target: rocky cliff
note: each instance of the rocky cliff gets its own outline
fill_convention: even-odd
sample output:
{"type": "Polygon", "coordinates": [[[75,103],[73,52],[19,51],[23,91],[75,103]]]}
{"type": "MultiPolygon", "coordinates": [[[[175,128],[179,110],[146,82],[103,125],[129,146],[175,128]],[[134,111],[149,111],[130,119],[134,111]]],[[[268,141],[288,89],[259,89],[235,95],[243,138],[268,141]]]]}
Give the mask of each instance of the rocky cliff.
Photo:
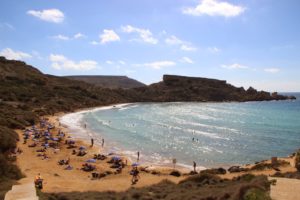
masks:
{"type": "Polygon", "coordinates": [[[225,101],[237,101],[241,102],[248,101],[261,101],[295,99],[295,97],[291,96],[286,96],[280,95],[276,93],[271,93],[263,91],[258,91],[251,87],[246,90],[242,87],[238,88],[229,84],[224,80],[210,79],[206,78],[192,77],[179,76],[171,75],[163,75],[163,82],[156,83],[149,86],[134,89],[136,93],[138,93],[139,98],[138,101],[153,101],[157,102],[180,101],[201,101],[199,102],[214,101],[218,102],[225,101]]]}

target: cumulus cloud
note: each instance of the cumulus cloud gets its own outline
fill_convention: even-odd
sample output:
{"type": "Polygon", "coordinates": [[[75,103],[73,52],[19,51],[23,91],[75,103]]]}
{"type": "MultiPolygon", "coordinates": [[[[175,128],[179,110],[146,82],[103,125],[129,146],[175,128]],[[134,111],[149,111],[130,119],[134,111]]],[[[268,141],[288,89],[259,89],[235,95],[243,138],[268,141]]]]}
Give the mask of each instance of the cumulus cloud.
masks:
{"type": "Polygon", "coordinates": [[[85,35],[81,33],[78,33],[74,35],[73,38],[75,39],[84,38],[85,36],[85,35]]]}
{"type": "Polygon", "coordinates": [[[153,35],[151,31],[147,29],[143,29],[131,26],[132,25],[128,25],[126,26],[122,26],[121,28],[123,32],[128,33],[134,33],[138,34],[139,38],[138,38],[134,40],[141,41],[152,44],[157,44],[158,42],[158,40],[157,39],[153,37],[153,35]]]}
{"type": "Polygon", "coordinates": [[[121,60],[119,60],[118,63],[122,65],[125,65],[127,63],[125,61],[121,60]]]}
{"type": "Polygon", "coordinates": [[[109,60],[107,60],[106,63],[107,64],[111,65],[115,63],[114,62],[109,60]]]}
{"type": "Polygon", "coordinates": [[[65,41],[69,40],[76,39],[84,38],[85,36],[85,35],[81,33],[77,33],[70,37],[70,36],[63,35],[61,34],[53,36],[52,38],[59,40],[63,40],[65,41]]]}
{"type": "Polygon", "coordinates": [[[264,71],[268,73],[278,73],[280,70],[281,69],[275,68],[265,68],[264,71]]]}
{"type": "Polygon", "coordinates": [[[60,23],[64,21],[64,13],[61,11],[57,9],[48,9],[46,10],[40,10],[42,11],[35,10],[31,10],[27,11],[27,14],[38,18],[44,21],[55,23],[60,23]]]}
{"type": "Polygon", "coordinates": [[[28,58],[29,58],[33,57],[29,54],[21,51],[15,51],[10,48],[6,48],[4,49],[0,52],[0,56],[3,56],[7,58],[5,59],[14,60],[20,60],[28,58]]]}
{"type": "Polygon", "coordinates": [[[61,40],[65,40],[66,41],[71,39],[67,36],[59,34],[60,35],[53,36],[54,39],[61,40]]]}
{"type": "Polygon", "coordinates": [[[98,63],[96,61],[90,60],[84,60],[77,62],[74,61],[67,58],[63,55],[57,54],[52,54],[49,56],[49,60],[53,63],[51,65],[54,69],[61,70],[73,70],[82,71],[86,71],[94,69],[98,66],[98,63]]]}
{"type": "Polygon", "coordinates": [[[236,63],[229,65],[221,65],[222,68],[233,70],[236,69],[248,69],[249,67],[236,63]]]}
{"type": "Polygon", "coordinates": [[[183,41],[176,37],[176,36],[173,35],[165,39],[166,44],[173,45],[179,45],[184,43],[184,41],[183,41]]]}
{"type": "Polygon", "coordinates": [[[214,53],[218,53],[222,50],[216,47],[209,47],[208,50],[209,52],[214,53]]]}
{"type": "Polygon", "coordinates": [[[187,57],[182,57],[180,60],[180,62],[185,63],[192,64],[195,62],[193,60],[187,57]]]}
{"type": "Polygon", "coordinates": [[[100,43],[103,44],[110,42],[119,41],[120,41],[120,38],[114,30],[112,30],[104,29],[102,34],[99,35],[100,39],[100,43]]]}
{"type": "Polygon", "coordinates": [[[184,51],[196,51],[197,49],[197,48],[188,44],[185,44],[181,45],[180,49],[184,51]]]}
{"type": "Polygon", "coordinates": [[[90,44],[92,45],[96,45],[101,44],[99,42],[95,41],[91,41],[90,44]]]}
{"type": "Polygon", "coordinates": [[[186,14],[196,16],[206,15],[213,16],[236,17],[235,16],[242,14],[245,10],[246,8],[242,6],[232,4],[224,1],[212,0],[201,0],[199,4],[195,7],[191,7],[185,8],[183,10],[183,14],[186,14]]]}
{"type": "Polygon", "coordinates": [[[192,45],[188,42],[182,40],[173,35],[171,35],[171,36],[165,39],[165,43],[169,45],[180,45],[180,49],[184,51],[195,51],[198,49],[192,45]]]}
{"type": "Polygon", "coordinates": [[[143,66],[148,67],[155,69],[161,69],[166,67],[175,66],[176,64],[175,62],[171,61],[154,61],[156,62],[146,63],[142,64],[143,66]]]}

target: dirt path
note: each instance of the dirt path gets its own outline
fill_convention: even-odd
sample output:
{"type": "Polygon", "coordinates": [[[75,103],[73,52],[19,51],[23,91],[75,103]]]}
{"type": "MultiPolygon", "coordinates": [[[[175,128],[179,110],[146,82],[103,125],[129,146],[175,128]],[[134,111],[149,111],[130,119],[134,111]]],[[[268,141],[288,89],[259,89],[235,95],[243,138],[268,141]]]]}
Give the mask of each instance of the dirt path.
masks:
{"type": "Polygon", "coordinates": [[[22,179],[18,182],[21,184],[17,185],[13,185],[11,190],[7,192],[5,196],[5,200],[37,200],[39,199],[36,194],[36,190],[33,182],[31,179],[25,178],[26,179],[22,179]]]}
{"type": "Polygon", "coordinates": [[[279,178],[269,177],[269,180],[277,179],[276,185],[272,185],[271,188],[271,192],[270,197],[271,195],[272,200],[300,200],[300,180],[296,179],[283,178],[279,178]]]}

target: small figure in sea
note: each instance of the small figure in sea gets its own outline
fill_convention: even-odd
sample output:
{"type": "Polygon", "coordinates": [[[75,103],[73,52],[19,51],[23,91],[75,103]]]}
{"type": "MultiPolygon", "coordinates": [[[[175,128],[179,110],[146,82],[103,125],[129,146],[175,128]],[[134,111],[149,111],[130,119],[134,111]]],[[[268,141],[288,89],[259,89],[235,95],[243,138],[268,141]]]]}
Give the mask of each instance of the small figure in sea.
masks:
{"type": "Polygon", "coordinates": [[[91,139],[91,147],[93,147],[94,143],[94,139],[92,137],[91,139]]]}
{"type": "Polygon", "coordinates": [[[195,141],[195,138],[193,136],[192,141],[195,141]]]}
{"type": "Polygon", "coordinates": [[[137,155],[137,161],[139,161],[140,156],[140,152],[138,150],[137,155]]]}
{"type": "Polygon", "coordinates": [[[85,122],[84,126],[85,130],[87,126],[85,122]]]}
{"type": "Polygon", "coordinates": [[[193,163],[194,172],[196,172],[196,162],[194,160],[193,163]]]}
{"type": "Polygon", "coordinates": [[[101,145],[103,149],[104,146],[104,137],[102,140],[102,144],[101,145]]]}

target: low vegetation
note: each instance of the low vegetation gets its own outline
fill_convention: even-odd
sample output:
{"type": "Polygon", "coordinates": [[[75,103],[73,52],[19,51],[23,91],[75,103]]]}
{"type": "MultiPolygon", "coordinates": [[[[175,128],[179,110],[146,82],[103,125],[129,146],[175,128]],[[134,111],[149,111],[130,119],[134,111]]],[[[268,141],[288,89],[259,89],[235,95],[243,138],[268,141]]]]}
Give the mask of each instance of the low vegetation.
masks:
{"type": "Polygon", "coordinates": [[[225,180],[210,174],[199,174],[190,177],[178,184],[175,184],[166,180],[152,186],[141,188],[132,188],[124,192],[87,192],[83,193],[79,192],[65,193],[58,193],[60,194],[53,193],[49,194],[45,193],[40,193],[40,200],[76,200],[82,199],[99,200],[103,199],[108,200],[112,199],[117,200],[136,199],[153,200],[157,199],[176,200],[188,199],[211,200],[270,200],[268,193],[270,186],[266,176],[261,176],[245,175],[232,180],[225,180]]]}

